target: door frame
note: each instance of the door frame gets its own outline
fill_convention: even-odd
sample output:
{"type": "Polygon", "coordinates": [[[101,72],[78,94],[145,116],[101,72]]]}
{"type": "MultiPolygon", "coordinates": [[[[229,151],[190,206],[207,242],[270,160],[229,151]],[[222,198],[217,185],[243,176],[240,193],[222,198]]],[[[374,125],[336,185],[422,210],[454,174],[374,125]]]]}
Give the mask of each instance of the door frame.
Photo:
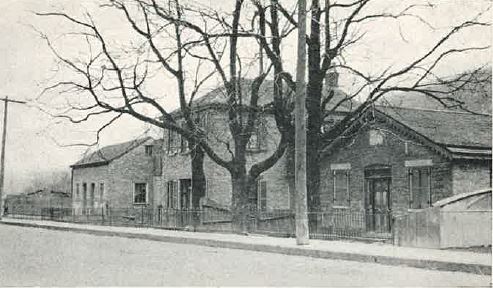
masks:
{"type": "Polygon", "coordinates": [[[374,185],[375,181],[379,180],[383,180],[387,181],[388,188],[387,197],[387,209],[388,215],[384,214],[380,215],[380,217],[387,217],[387,219],[383,219],[387,222],[387,232],[390,232],[391,227],[390,218],[391,213],[392,209],[392,170],[391,166],[387,165],[382,165],[379,164],[366,167],[364,171],[365,191],[365,215],[366,231],[375,231],[376,229],[377,215],[375,215],[375,202],[373,198],[374,194],[370,185],[374,185]]]}

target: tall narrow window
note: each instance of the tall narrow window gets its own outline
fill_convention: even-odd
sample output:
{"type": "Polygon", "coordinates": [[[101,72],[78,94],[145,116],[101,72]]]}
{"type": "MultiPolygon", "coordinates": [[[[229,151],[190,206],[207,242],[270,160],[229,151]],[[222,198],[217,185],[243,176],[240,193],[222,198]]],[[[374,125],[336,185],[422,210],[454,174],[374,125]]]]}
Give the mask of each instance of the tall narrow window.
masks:
{"type": "Polygon", "coordinates": [[[265,211],[267,208],[267,181],[263,180],[259,180],[258,185],[258,209],[262,211],[265,211]]]}
{"type": "MultiPolygon", "coordinates": [[[[188,140],[184,137],[181,134],[180,137],[180,151],[181,153],[185,153],[189,151],[189,149],[188,140]]],[[[186,123],[182,123],[181,126],[183,128],[185,128],[186,123]]]]}
{"type": "Polygon", "coordinates": [[[79,198],[80,194],[80,184],[78,183],[76,183],[76,190],[75,188],[76,192],[76,197],[79,198]]]}
{"type": "Polygon", "coordinates": [[[348,170],[333,170],[333,206],[349,206],[350,202],[350,187],[349,189],[350,171],[348,170]]]}
{"type": "Polygon", "coordinates": [[[95,194],[95,183],[91,183],[90,196],[90,207],[93,208],[94,208],[95,194]]]}
{"type": "Polygon", "coordinates": [[[104,197],[104,182],[101,182],[99,186],[100,197],[100,201],[102,204],[104,197]]]}
{"type": "Polygon", "coordinates": [[[431,167],[415,167],[409,169],[409,180],[410,202],[410,208],[415,209],[420,209],[432,206],[431,205],[431,167]]]}
{"type": "Polygon", "coordinates": [[[173,155],[177,153],[181,150],[181,141],[180,136],[178,133],[178,132],[172,130],[168,130],[168,135],[167,150],[168,154],[173,155]]]}
{"type": "Polygon", "coordinates": [[[134,204],[146,204],[147,202],[147,184],[145,183],[135,183],[134,186],[134,204]]]}
{"type": "Polygon", "coordinates": [[[254,125],[255,125],[254,130],[247,144],[247,149],[251,151],[255,151],[262,150],[266,148],[266,126],[263,120],[262,119],[258,119],[254,125]]]}
{"type": "Polygon", "coordinates": [[[152,156],[153,152],[152,154],[153,150],[153,146],[151,145],[145,145],[145,155],[148,156],[152,156]]]}
{"type": "Polygon", "coordinates": [[[166,206],[168,209],[172,209],[177,208],[178,196],[178,182],[176,181],[168,181],[167,184],[166,206]]]}

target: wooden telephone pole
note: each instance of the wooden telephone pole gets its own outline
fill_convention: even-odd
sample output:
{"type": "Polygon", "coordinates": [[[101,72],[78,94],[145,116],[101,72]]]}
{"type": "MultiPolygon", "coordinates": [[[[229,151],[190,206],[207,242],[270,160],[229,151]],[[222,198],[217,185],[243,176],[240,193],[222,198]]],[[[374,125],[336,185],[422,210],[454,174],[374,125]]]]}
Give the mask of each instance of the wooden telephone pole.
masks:
{"type": "Polygon", "coordinates": [[[4,184],[5,172],[4,174],[5,168],[5,153],[6,139],[7,129],[8,107],[8,103],[10,102],[22,104],[24,104],[27,102],[21,101],[8,99],[8,97],[4,97],[6,98],[0,98],[0,101],[4,101],[4,112],[2,140],[1,154],[0,163],[0,220],[2,219],[3,211],[4,211],[3,206],[3,196],[4,184]]]}
{"type": "Polygon", "coordinates": [[[306,159],[306,86],[305,80],[306,62],[306,0],[298,0],[298,47],[296,81],[295,112],[295,181],[296,209],[295,207],[296,219],[296,241],[298,245],[305,245],[309,244],[309,232],[307,212],[306,159]]]}

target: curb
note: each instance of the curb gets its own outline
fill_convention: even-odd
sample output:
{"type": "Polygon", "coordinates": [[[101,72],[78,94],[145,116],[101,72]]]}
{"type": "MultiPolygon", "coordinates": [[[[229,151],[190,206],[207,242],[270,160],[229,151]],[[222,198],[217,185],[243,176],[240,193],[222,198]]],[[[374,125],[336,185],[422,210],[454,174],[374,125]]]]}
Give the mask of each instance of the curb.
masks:
{"type": "Polygon", "coordinates": [[[469,273],[483,275],[492,275],[492,265],[490,265],[450,262],[431,260],[424,260],[405,258],[401,258],[386,256],[378,256],[362,254],[330,251],[277,246],[262,244],[254,244],[229,241],[206,239],[189,238],[176,236],[154,235],[143,233],[138,233],[107,231],[96,230],[84,228],[51,226],[28,223],[24,223],[4,222],[0,221],[0,224],[7,225],[46,229],[51,230],[65,231],[102,236],[110,236],[139,239],[171,243],[205,246],[219,248],[224,248],[245,250],[261,252],[326,259],[352,261],[370,263],[375,263],[393,266],[405,266],[430,270],[469,273]]]}

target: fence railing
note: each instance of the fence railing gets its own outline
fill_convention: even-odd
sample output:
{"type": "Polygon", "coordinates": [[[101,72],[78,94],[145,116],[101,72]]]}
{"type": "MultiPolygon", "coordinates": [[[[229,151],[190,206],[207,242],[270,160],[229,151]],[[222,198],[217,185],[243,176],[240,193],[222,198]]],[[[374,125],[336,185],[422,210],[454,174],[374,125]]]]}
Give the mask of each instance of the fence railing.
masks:
{"type": "MultiPolygon", "coordinates": [[[[182,210],[148,207],[142,206],[140,207],[118,208],[108,207],[79,209],[69,208],[58,208],[54,207],[26,210],[25,209],[12,207],[6,216],[16,218],[35,219],[118,226],[151,227],[169,229],[211,232],[232,232],[232,213],[225,209],[206,207],[200,210],[182,210]]],[[[392,239],[393,218],[391,212],[372,213],[364,211],[338,210],[308,213],[310,234],[310,238],[331,240],[336,239],[351,239],[388,240],[392,239]]],[[[265,234],[280,237],[295,237],[295,213],[290,210],[275,210],[273,211],[252,211],[249,218],[248,228],[251,233],[265,234]]]]}

